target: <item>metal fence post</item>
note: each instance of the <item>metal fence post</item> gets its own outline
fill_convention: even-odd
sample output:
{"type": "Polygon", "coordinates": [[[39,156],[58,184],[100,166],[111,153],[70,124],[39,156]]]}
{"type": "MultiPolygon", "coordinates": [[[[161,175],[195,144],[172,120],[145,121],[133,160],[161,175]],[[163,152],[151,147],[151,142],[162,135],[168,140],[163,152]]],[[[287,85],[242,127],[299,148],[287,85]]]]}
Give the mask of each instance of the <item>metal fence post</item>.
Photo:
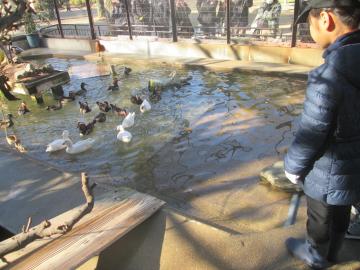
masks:
{"type": "Polygon", "coordinates": [[[123,1],[125,2],[125,6],[126,10],[127,20],[129,35],[130,40],[133,40],[132,31],[131,23],[130,19],[130,15],[129,10],[128,0],[123,1]]]}
{"type": "Polygon", "coordinates": [[[231,39],[230,22],[230,0],[226,0],[226,26],[227,40],[227,44],[230,44],[231,43],[231,39]]]}
{"type": "Polygon", "coordinates": [[[170,0],[170,11],[171,15],[172,29],[173,42],[177,42],[178,40],[177,34],[176,17],[176,13],[175,2],[174,0],[170,0]]]}
{"type": "Polygon", "coordinates": [[[294,16],[293,23],[292,32],[291,47],[296,47],[297,31],[297,24],[296,26],[295,22],[299,14],[300,2],[300,0],[295,0],[294,12],[294,16]]]}
{"type": "Polygon", "coordinates": [[[94,24],[92,15],[90,2],[89,0],[85,0],[87,9],[88,17],[90,26],[91,38],[91,39],[95,40],[96,38],[95,32],[94,29],[94,24]]]}
{"type": "Polygon", "coordinates": [[[76,36],[80,35],[78,33],[77,25],[76,24],[74,25],[76,36]]]}
{"type": "Polygon", "coordinates": [[[61,20],[58,8],[57,1],[55,0],[53,0],[56,14],[58,22],[59,31],[60,31],[61,38],[64,38],[64,34],[63,32],[61,20]]]}

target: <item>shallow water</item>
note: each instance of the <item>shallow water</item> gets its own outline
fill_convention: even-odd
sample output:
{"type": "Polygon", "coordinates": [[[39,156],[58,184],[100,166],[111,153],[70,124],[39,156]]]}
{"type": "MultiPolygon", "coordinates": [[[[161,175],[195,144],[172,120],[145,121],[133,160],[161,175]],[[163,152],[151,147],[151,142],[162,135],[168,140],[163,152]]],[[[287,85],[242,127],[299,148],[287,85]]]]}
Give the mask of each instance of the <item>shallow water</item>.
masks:
{"type": "MultiPolygon", "coordinates": [[[[95,77],[84,79],[78,74],[71,75],[71,82],[63,87],[65,92],[80,88],[81,81],[88,83],[86,99],[91,106],[92,112],[83,116],[79,112],[78,101],[66,104],[62,110],[50,112],[45,110],[45,105],[41,106],[24,97],[32,112],[24,116],[17,116],[17,107],[19,102],[5,102],[4,111],[15,115],[15,125],[12,131],[19,136],[29,151],[29,155],[48,162],[69,171],[86,171],[93,174],[106,174],[112,176],[108,179],[115,185],[127,185],[142,191],[166,193],[191,192],[195,184],[202,183],[242,165],[250,166],[255,161],[265,160],[270,157],[280,159],[292,138],[294,129],[292,122],[301,112],[305,84],[303,80],[236,73],[217,73],[195,69],[178,69],[177,73],[181,76],[192,75],[191,84],[178,89],[168,89],[162,93],[162,100],[152,105],[152,110],[144,114],[139,113],[139,106],[130,103],[131,92],[146,86],[148,79],[161,79],[172,71],[168,66],[134,66],[130,77],[121,79],[121,91],[109,93],[106,89],[111,82],[111,76],[95,77]],[[53,140],[59,138],[63,130],[69,130],[71,139],[75,141],[81,140],[76,125],[79,120],[90,121],[99,111],[95,103],[106,100],[136,112],[135,126],[128,129],[133,135],[132,143],[125,144],[116,140],[116,127],[123,119],[108,112],[106,123],[97,123],[93,133],[88,136],[95,139],[97,143],[92,150],[75,156],[62,152],[51,154],[45,153],[46,145],[53,140]]],[[[88,69],[96,65],[80,60],[49,59],[44,62],[51,63],[56,69],[67,70],[74,67],[86,74],[88,69]]],[[[55,103],[50,92],[44,96],[46,105],[55,103]]]]}

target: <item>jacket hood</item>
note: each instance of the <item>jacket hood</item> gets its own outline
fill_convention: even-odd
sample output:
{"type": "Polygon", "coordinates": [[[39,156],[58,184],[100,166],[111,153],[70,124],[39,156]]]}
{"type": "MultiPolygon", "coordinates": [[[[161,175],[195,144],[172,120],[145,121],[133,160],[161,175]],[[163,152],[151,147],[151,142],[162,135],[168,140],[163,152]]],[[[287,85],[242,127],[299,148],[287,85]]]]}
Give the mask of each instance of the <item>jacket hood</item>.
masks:
{"type": "Polygon", "coordinates": [[[324,53],[324,57],[326,62],[332,66],[348,80],[353,85],[360,90],[360,78],[359,74],[360,64],[360,30],[356,30],[337,39],[334,43],[330,45],[324,53]]]}

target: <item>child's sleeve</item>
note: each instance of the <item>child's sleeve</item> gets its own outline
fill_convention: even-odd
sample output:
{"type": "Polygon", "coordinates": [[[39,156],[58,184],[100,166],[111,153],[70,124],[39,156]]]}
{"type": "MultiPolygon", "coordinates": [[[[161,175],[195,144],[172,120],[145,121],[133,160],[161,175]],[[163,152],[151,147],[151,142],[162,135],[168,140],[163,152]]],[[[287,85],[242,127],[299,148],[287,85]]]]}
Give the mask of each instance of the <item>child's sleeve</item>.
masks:
{"type": "Polygon", "coordinates": [[[337,86],[337,74],[331,67],[324,65],[311,72],[309,75],[308,85],[306,93],[306,98],[304,104],[304,109],[301,118],[298,131],[296,133],[295,138],[288,151],[285,157],[285,169],[288,173],[303,176],[311,169],[315,161],[323,155],[327,147],[329,140],[333,135],[335,129],[337,116],[337,111],[341,98],[340,92],[337,86]]]}

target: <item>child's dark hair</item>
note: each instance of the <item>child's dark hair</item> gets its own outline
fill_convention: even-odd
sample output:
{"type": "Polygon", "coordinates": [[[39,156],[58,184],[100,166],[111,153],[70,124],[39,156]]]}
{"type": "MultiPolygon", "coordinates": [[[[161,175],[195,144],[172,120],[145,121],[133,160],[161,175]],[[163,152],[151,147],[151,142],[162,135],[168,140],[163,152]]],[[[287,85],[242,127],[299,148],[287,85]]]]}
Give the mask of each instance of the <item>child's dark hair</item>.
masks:
{"type": "Polygon", "coordinates": [[[358,29],[360,26],[360,8],[348,7],[343,7],[341,8],[327,8],[313,9],[310,11],[310,15],[317,18],[319,17],[321,12],[324,11],[331,11],[337,15],[344,24],[352,29],[358,29]]]}

